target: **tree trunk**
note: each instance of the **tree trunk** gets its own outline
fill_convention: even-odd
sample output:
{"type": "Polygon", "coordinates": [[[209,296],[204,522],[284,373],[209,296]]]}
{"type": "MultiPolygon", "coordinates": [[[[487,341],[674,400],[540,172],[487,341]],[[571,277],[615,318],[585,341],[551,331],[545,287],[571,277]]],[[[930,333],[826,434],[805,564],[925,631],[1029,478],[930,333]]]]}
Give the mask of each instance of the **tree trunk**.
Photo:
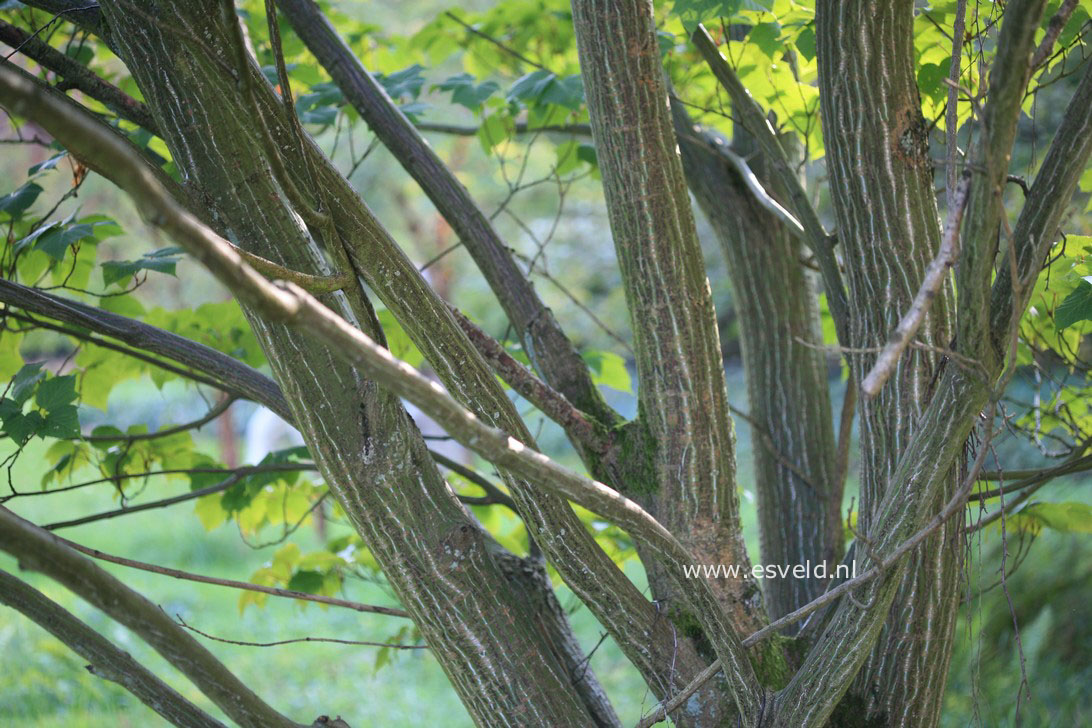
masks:
{"type": "MultiPolygon", "coordinates": [[[[852,0],[845,2],[819,2],[816,15],[822,122],[840,243],[846,264],[850,323],[848,348],[865,349],[883,346],[918,291],[925,269],[939,249],[940,231],[927,133],[914,73],[913,1],[875,3],[852,0]]],[[[847,707],[887,726],[929,726],[938,721],[958,604],[962,547],[957,534],[962,525],[953,520],[913,553],[884,630],[850,691],[847,707]]],[[[923,412],[935,390],[942,356],[931,351],[912,349],[903,356],[893,376],[875,398],[859,397],[861,463],[858,532],[869,533],[903,453],[921,425],[923,412]]],[[[933,302],[917,337],[930,347],[949,349],[953,343],[953,289],[947,284],[933,302]]],[[[875,354],[848,354],[854,383],[861,383],[875,361],[875,354]]],[[[958,468],[945,475],[946,485],[927,506],[935,513],[950,498],[959,481],[958,468]]]]}
{"type": "MultiPolygon", "coordinates": [[[[752,434],[763,565],[827,564],[831,568],[842,558],[843,528],[840,512],[842,485],[835,468],[836,452],[826,366],[814,284],[801,263],[801,245],[797,236],[758,202],[736,171],[712,151],[725,140],[693,125],[681,103],[672,104],[682,159],[691,191],[711,224],[725,257],[738,318],[752,434]]],[[[769,579],[764,582],[765,601],[770,618],[779,618],[821,595],[828,582],[813,575],[807,579],[769,579]]],[[[785,196],[764,171],[756,148],[739,148],[767,189],[785,196]]],[[[737,130],[737,139],[750,140],[745,133],[737,130]]]]}

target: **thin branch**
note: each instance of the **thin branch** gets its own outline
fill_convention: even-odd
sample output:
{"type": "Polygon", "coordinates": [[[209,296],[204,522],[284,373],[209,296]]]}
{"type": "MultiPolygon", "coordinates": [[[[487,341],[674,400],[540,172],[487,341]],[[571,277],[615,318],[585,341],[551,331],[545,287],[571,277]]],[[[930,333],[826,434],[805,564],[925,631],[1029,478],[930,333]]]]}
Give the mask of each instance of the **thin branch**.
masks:
{"type": "Polygon", "coordinates": [[[71,22],[89,32],[102,36],[104,27],[101,23],[101,17],[100,6],[96,3],[83,3],[78,0],[27,0],[24,4],[58,16],[64,15],[71,22]]]}
{"type": "MultiPolygon", "coordinates": [[[[525,121],[516,121],[515,126],[515,134],[557,133],[590,138],[591,134],[590,124],[586,123],[556,124],[551,124],[539,126],[532,126],[525,121]]],[[[476,136],[481,129],[481,125],[462,125],[445,123],[421,121],[415,121],[414,125],[421,131],[447,134],[457,136],[476,136]]]]}
{"type": "MultiPolygon", "coordinates": [[[[40,79],[32,75],[22,68],[9,61],[0,59],[0,66],[39,88],[42,94],[46,94],[72,111],[88,115],[103,133],[108,133],[122,141],[150,165],[150,170],[164,187],[171,191],[178,199],[186,199],[189,193],[170,177],[160,165],[162,161],[159,157],[154,158],[148,149],[136,146],[122,131],[112,126],[103,118],[90,112],[86,107],[66,95],[60,90],[47,85],[40,79]]],[[[94,150],[76,146],[68,150],[70,154],[91,170],[102,174],[110,172],[108,167],[103,166],[94,150]]]]}
{"type": "Polygon", "coordinates": [[[52,523],[42,526],[45,530],[51,531],[63,529],[140,512],[157,509],[188,501],[227,490],[252,473],[249,468],[241,468],[230,476],[219,483],[179,495],[159,500],[85,516],[70,520],[52,523]]]}
{"type": "MultiPolygon", "coordinates": [[[[99,7],[97,3],[93,3],[78,7],[66,8],[56,12],[50,20],[31,34],[28,39],[37,39],[37,36],[46,31],[63,18],[66,14],[95,9],[99,7]]],[[[13,49],[11,53],[4,57],[5,61],[9,60],[10,56],[21,50],[22,43],[13,49]]]]}
{"type": "MultiPolygon", "coordinates": [[[[1048,476],[1052,478],[1092,470],[1092,455],[1081,455],[1088,448],[1087,446],[1074,449],[1073,453],[1063,462],[1053,467],[1045,469],[1038,469],[995,471],[983,471],[980,475],[980,480],[989,481],[1023,481],[1048,476]]],[[[1019,485],[1010,485],[1005,488],[1006,492],[1019,485]]]]}
{"type": "MultiPolygon", "coordinates": [[[[284,419],[291,421],[291,411],[278,386],[270,379],[256,370],[220,352],[186,338],[108,311],[66,299],[6,280],[0,279],[0,302],[12,306],[92,331],[118,340],[138,349],[158,355],[192,368],[211,377],[212,385],[266,406],[284,419]]],[[[124,353],[140,357],[140,353],[125,349],[124,353]]],[[[183,370],[175,370],[183,376],[190,376],[183,370]]],[[[152,363],[163,366],[161,362],[151,359],[152,363]]]]}
{"type": "Polygon", "coordinates": [[[29,585],[4,571],[0,571],[0,602],[17,610],[46,630],[88,662],[87,669],[93,674],[122,686],[170,723],[181,728],[224,728],[222,724],[191,703],[125,652],[40,592],[29,585]]]}
{"type": "MultiPolygon", "coordinates": [[[[56,580],[142,638],[170,663],[182,672],[215,704],[240,725],[255,728],[296,728],[297,724],[274,710],[237,678],[210,652],[170,619],[160,608],[90,561],[69,549],[56,537],[26,521],[5,508],[0,508],[0,548],[15,557],[23,567],[39,571],[56,580]]],[[[11,77],[1,73],[0,77],[11,77]]]]}
{"type": "MultiPolygon", "coordinates": [[[[722,137],[699,133],[695,135],[687,135],[693,140],[700,143],[714,154],[728,162],[734,167],[758,203],[769,212],[782,221],[791,232],[800,237],[805,237],[805,231],[801,223],[766,191],[761,182],[751,169],[745,159],[731,150],[722,137]]],[[[699,131],[701,127],[695,127],[695,131],[699,131]]]]}
{"type": "Polygon", "coordinates": [[[460,311],[452,307],[452,312],[457,322],[483,357],[505,382],[553,421],[559,424],[569,436],[594,452],[603,454],[609,446],[601,430],[587,415],[579,410],[560,393],[541,380],[531,371],[507,352],[501,344],[473,323],[460,311]]]}
{"type": "Polygon", "coordinates": [[[1077,6],[1077,0],[1064,0],[1055,14],[1049,21],[1045,34],[1034,54],[1030,65],[1033,70],[1037,69],[1041,66],[1050,58],[1053,47],[1062,30],[1077,6]]]}
{"type": "Polygon", "coordinates": [[[788,161],[775,132],[763,111],[740,81],[734,70],[718,49],[703,25],[698,24],[691,38],[697,49],[731,99],[733,111],[765,154],[774,174],[788,194],[796,217],[806,232],[808,243],[819,263],[832,315],[836,325],[839,341],[848,342],[848,308],[845,289],[833,250],[833,240],[823,227],[800,181],[788,161]]]}
{"type": "MultiPolygon", "coordinates": [[[[208,366],[206,357],[215,360],[214,374],[222,380],[205,378],[143,354],[64,327],[53,327],[60,331],[118,351],[171,371],[257,402],[269,408],[291,424],[294,420],[277,385],[259,372],[227,356],[210,349],[202,351],[203,345],[138,321],[33,289],[7,280],[0,279],[0,302],[20,307],[111,335],[177,358],[186,365],[195,367],[208,366]],[[148,342],[156,342],[162,339],[166,345],[148,346],[148,342]]],[[[219,415],[234,400],[230,398],[199,420],[156,432],[136,435],[101,436],[83,436],[86,441],[130,441],[152,439],[199,427],[219,415]]],[[[50,524],[48,528],[62,528],[189,500],[204,494],[192,493],[151,504],[112,511],[62,523],[50,524]]],[[[207,470],[176,470],[151,473],[120,475],[125,478],[149,475],[194,472],[228,472],[232,471],[207,470]]],[[[41,493],[50,494],[118,479],[114,476],[41,493]]],[[[232,483],[210,486],[210,493],[226,490],[232,483]]],[[[500,505],[511,505],[510,499],[490,495],[500,505]]],[[[265,465],[252,466],[248,473],[269,471],[265,465]]],[[[258,256],[247,256],[237,248],[233,248],[250,262],[258,256]]],[[[29,322],[42,326],[47,324],[28,317],[29,322]]],[[[271,267],[262,273],[276,275],[271,267]]],[[[291,466],[294,470],[308,466],[291,466]]],[[[15,318],[23,318],[9,312],[15,318]]]]}
{"type": "Polygon", "coordinates": [[[984,501],[994,497],[1002,497],[1006,493],[1014,493],[1019,491],[1019,495],[1010,500],[999,503],[996,511],[983,518],[967,529],[970,534],[980,530],[1011,513],[1013,508],[1025,502],[1036,492],[1055,478],[1065,475],[1092,469],[1092,455],[1078,458],[1071,457],[1067,462],[1053,468],[1036,473],[1010,486],[971,496],[972,500],[984,501]]]}
{"type": "Polygon", "coordinates": [[[480,31],[472,25],[461,19],[449,10],[443,14],[460,25],[470,33],[489,42],[504,52],[512,56],[523,63],[544,71],[548,70],[545,66],[532,60],[519,52],[489,35],[480,31]]]}
{"type": "Polygon", "coordinates": [[[34,327],[54,331],[95,346],[111,350],[126,355],[193,382],[206,385],[229,393],[232,391],[220,382],[199,372],[193,371],[162,360],[146,353],[84,332],[78,329],[63,326],[9,310],[3,315],[28,324],[34,327]]]}
{"type": "Polygon", "coordinates": [[[201,575],[112,555],[52,534],[52,538],[70,548],[93,558],[126,567],[171,577],[177,579],[260,593],[284,598],[318,603],[350,609],[355,611],[409,619],[410,615],[405,611],[400,609],[356,602],[332,597],[220,578],[201,575]]]}
{"type": "Polygon", "coordinates": [[[332,643],[336,644],[388,648],[400,650],[426,650],[430,648],[426,645],[412,645],[396,643],[386,643],[370,641],[359,641],[334,638],[306,637],[265,642],[242,641],[215,636],[194,627],[185,622],[181,616],[176,614],[176,619],[181,626],[201,636],[217,642],[241,646],[258,647],[270,647],[288,644],[305,643],[332,643]]]}
{"type": "Polygon", "coordinates": [[[922,324],[933,300],[941,289],[959,255],[959,241],[961,224],[968,197],[972,174],[965,169],[949,203],[949,209],[939,251],[926,270],[920,287],[909,309],[901,319],[870,370],[862,382],[861,389],[865,397],[875,397],[896,368],[899,359],[922,324]]]}
{"type": "Polygon", "coordinates": [[[122,442],[129,443],[162,438],[190,430],[198,429],[221,416],[239,399],[234,394],[224,397],[202,417],[196,420],[153,432],[132,434],[106,435],[84,435],[81,439],[88,442],[122,442]]]}
{"type": "MultiPolygon", "coordinates": [[[[20,493],[18,497],[31,497],[52,495],[71,491],[103,483],[118,483],[123,480],[166,475],[211,474],[232,474],[236,469],[224,468],[200,467],[202,468],[183,468],[133,473],[120,473],[48,490],[20,493]]],[[[252,473],[263,472],[284,472],[300,470],[314,470],[318,467],[312,463],[266,463],[247,467],[252,468],[252,473]]],[[[0,499],[1,504],[15,496],[8,496],[0,499]]]]}
{"type": "Polygon", "coordinates": [[[0,40],[62,77],[66,88],[75,88],[106,106],[123,118],[158,136],[158,127],[151,113],[145,105],[106,81],[72,58],[40,40],[31,36],[21,29],[0,19],[0,40]]]}
{"type": "Polygon", "coordinates": [[[518,510],[513,500],[503,491],[487,479],[475,471],[449,458],[441,453],[430,450],[431,456],[438,464],[459,475],[485,491],[487,495],[483,500],[459,495],[461,501],[473,505],[485,505],[498,504],[503,505],[518,515],[518,510]]]}

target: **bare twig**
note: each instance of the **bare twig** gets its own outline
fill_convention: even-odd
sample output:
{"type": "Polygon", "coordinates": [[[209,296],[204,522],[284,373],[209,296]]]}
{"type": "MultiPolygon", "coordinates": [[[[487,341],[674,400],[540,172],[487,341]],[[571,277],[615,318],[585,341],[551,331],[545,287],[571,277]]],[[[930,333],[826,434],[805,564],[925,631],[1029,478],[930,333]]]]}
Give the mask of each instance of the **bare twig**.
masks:
{"type": "Polygon", "coordinates": [[[96,3],[92,3],[84,6],[71,8],[66,8],[57,13],[49,21],[29,35],[27,39],[18,45],[14,47],[12,51],[4,57],[4,60],[9,60],[11,56],[20,51],[28,43],[47,30],[63,18],[66,14],[96,9],[100,6],[96,3]]]}
{"type": "Polygon", "coordinates": [[[270,647],[304,642],[317,643],[328,643],[386,648],[402,650],[422,650],[429,649],[427,645],[413,645],[397,643],[386,643],[370,641],[359,641],[334,638],[306,637],[265,642],[242,641],[215,636],[196,628],[186,622],[180,615],[176,614],[176,619],[181,626],[195,633],[212,640],[223,643],[242,646],[259,647],[270,647]]]}
{"type": "Polygon", "coordinates": [[[241,468],[230,476],[219,483],[179,495],[159,500],[85,516],[70,520],[48,524],[41,527],[50,531],[73,527],[99,521],[165,507],[179,503],[222,492],[227,490],[236,484],[243,478],[254,472],[248,468],[241,468]]]}
{"type": "Polygon", "coordinates": [[[60,537],[53,534],[52,538],[75,550],[93,558],[131,568],[184,580],[267,594],[280,597],[312,602],[345,608],[364,613],[370,613],[409,619],[409,614],[402,609],[367,604],[331,597],[232,580],[210,577],[112,555],[60,537]]]}
{"type": "Polygon", "coordinates": [[[970,186],[971,174],[965,170],[951,200],[939,251],[925,272],[921,285],[907,313],[903,316],[870,370],[862,382],[861,389],[866,397],[875,397],[896,368],[899,359],[923,322],[933,300],[941,289],[949,270],[958,258],[960,228],[970,186]]]}
{"type": "Polygon", "coordinates": [[[497,486],[475,471],[449,458],[441,453],[430,450],[431,456],[438,464],[459,475],[485,491],[487,495],[482,499],[478,499],[468,496],[459,496],[461,501],[473,505],[485,505],[498,504],[503,505],[518,514],[517,506],[512,499],[497,486]]]}
{"type": "MultiPolygon", "coordinates": [[[[198,468],[184,468],[168,469],[130,473],[123,472],[52,489],[21,493],[18,497],[38,497],[59,494],[103,483],[118,483],[123,480],[172,475],[213,474],[222,474],[229,475],[238,470],[232,468],[200,467],[198,468]]],[[[300,462],[302,463],[268,463],[250,466],[252,473],[265,472],[283,472],[303,470],[316,470],[317,466],[313,463],[300,462]]],[[[0,505],[9,500],[14,496],[8,496],[0,499],[0,505]]]]}
{"type": "Polygon", "coordinates": [[[461,19],[449,10],[443,14],[460,25],[470,33],[487,41],[506,53],[526,64],[534,67],[540,70],[548,70],[545,66],[532,60],[514,49],[489,35],[480,31],[472,25],[461,19]]]}
{"type": "Polygon", "coordinates": [[[787,210],[768,193],[758,178],[750,168],[746,160],[729,148],[721,137],[701,134],[697,135],[691,134],[690,138],[706,147],[713,153],[731,164],[737,171],[747,187],[760,205],[783,222],[790,231],[799,237],[803,237],[805,233],[803,226],[795,216],[787,210]]]}
{"type": "Polygon", "coordinates": [[[995,497],[1001,497],[1006,493],[1019,491],[1019,495],[1001,503],[996,511],[981,519],[967,529],[967,533],[974,533],[1013,513],[1013,509],[1030,499],[1036,492],[1056,477],[1076,472],[1083,472],[1092,467],[1092,456],[1084,456],[1028,477],[1012,485],[971,497],[976,500],[985,500],[995,497]]]}
{"type": "MultiPolygon", "coordinates": [[[[590,138],[591,134],[590,124],[584,123],[558,124],[550,124],[539,126],[532,126],[525,121],[517,121],[514,128],[516,134],[558,133],[590,138]]],[[[437,122],[415,121],[414,125],[421,131],[448,134],[456,136],[476,136],[482,127],[475,125],[462,125],[437,122]]]]}
{"type": "Polygon", "coordinates": [[[206,424],[216,419],[225,413],[229,407],[239,398],[233,395],[228,395],[199,419],[153,432],[132,434],[104,435],[84,435],[81,439],[90,442],[132,442],[162,438],[190,430],[199,429],[206,424]]]}

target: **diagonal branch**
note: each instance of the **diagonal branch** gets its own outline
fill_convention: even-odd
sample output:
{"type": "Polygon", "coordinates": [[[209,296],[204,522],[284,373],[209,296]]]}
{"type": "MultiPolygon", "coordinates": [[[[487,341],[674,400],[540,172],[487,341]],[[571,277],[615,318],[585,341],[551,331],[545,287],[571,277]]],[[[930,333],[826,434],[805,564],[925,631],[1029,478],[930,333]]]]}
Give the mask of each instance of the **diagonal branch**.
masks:
{"type": "Polygon", "coordinates": [[[163,359],[113,341],[87,333],[81,329],[58,324],[35,317],[24,312],[19,313],[9,308],[4,312],[5,316],[27,324],[33,327],[58,332],[82,342],[121,353],[198,384],[203,384],[233,394],[218,381],[199,372],[182,366],[178,366],[163,359]]]}
{"type": "Polygon", "coordinates": [[[215,636],[186,623],[180,615],[175,615],[179,623],[184,628],[213,641],[232,645],[254,647],[271,647],[289,644],[308,643],[326,643],[386,648],[401,650],[426,650],[430,648],[426,645],[417,645],[398,643],[386,643],[371,641],[350,640],[335,638],[312,637],[308,636],[304,637],[263,642],[245,641],[215,636]]]}
{"type": "Polygon", "coordinates": [[[54,72],[63,78],[64,87],[76,89],[101,103],[125,119],[158,135],[158,128],[153,117],[145,105],[98,76],[92,71],[72,58],[15,26],[0,19],[0,41],[14,48],[47,69],[54,72]]]}
{"type": "Polygon", "coordinates": [[[1063,0],[1062,4],[1049,22],[1045,33],[1033,56],[1030,64],[1032,69],[1037,69],[1045,63],[1050,56],[1055,42],[1077,6],[1077,0],[1063,0]]]}
{"type": "Polygon", "coordinates": [[[170,723],[181,728],[224,728],[222,724],[191,703],[129,655],[37,590],[10,574],[0,570],[0,602],[17,610],[46,630],[88,662],[87,669],[93,674],[121,685],[170,723]]]}
{"type": "Polygon", "coordinates": [[[1052,245],[1056,240],[1060,223],[1073,198],[1080,177],[1092,155],[1092,69],[1092,62],[1086,61],[1082,77],[1030,190],[1013,232],[1013,244],[1016,250],[1018,290],[1014,293],[1009,256],[1004,256],[990,295],[991,323],[994,349],[1001,351],[1009,336],[1013,306],[1022,311],[1033,291],[1033,283],[1052,245]]]}
{"type": "Polygon", "coordinates": [[[192,340],[105,310],[55,296],[8,280],[0,279],[0,302],[59,321],[78,326],[123,342],[135,348],[156,354],[206,374],[221,384],[225,390],[264,405],[286,420],[291,421],[292,415],[278,386],[270,379],[256,370],[224,354],[192,340]]]}
{"type": "Polygon", "coordinates": [[[351,286],[353,278],[351,274],[319,275],[314,275],[296,271],[237,247],[237,251],[251,267],[270,279],[279,279],[293,282],[314,295],[320,295],[337,291],[351,286]]]}
{"type": "MultiPolygon", "coordinates": [[[[87,114],[98,126],[101,131],[109,133],[130,146],[132,150],[146,159],[148,152],[132,144],[121,131],[112,127],[103,119],[90,113],[86,108],[57,89],[48,86],[10,61],[0,58],[0,68],[15,74],[26,81],[35,85],[57,102],[65,105],[67,109],[87,114]]],[[[77,149],[68,149],[71,154],[78,157],[79,161],[92,170],[108,177],[108,167],[104,166],[104,161],[99,158],[94,149],[80,149],[78,154],[77,149]]],[[[151,170],[161,184],[181,200],[187,198],[180,186],[158,166],[150,165],[151,170]]]]}
{"type": "Polygon", "coordinates": [[[106,435],[84,435],[81,439],[90,442],[122,442],[129,443],[157,439],[200,428],[223,415],[237,399],[235,396],[229,395],[222,398],[220,402],[208,410],[206,414],[195,420],[152,432],[132,434],[106,435]]]}
{"type": "Polygon", "coordinates": [[[483,505],[500,504],[518,514],[518,507],[508,494],[503,491],[497,486],[474,470],[436,451],[429,451],[437,464],[457,474],[485,491],[486,496],[479,498],[459,495],[461,501],[470,505],[483,505]]]}
{"type": "Polygon", "coordinates": [[[515,261],[489,220],[478,207],[465,189],[412,124],[393,103],[385,91],[344,44],[313,0],[279,0],[278,4],[300,37],[335,81],[349,102],[361,115],[372,130],[420,186],[469,251],[518,332],[535,367],[548,383],[586,413],[608,425],[616,423],[619,418],[606,404],[592,380],[586,364],[580,357],[515,261]]]}
{"type": "Polygon", "coordinates": [[[41,527],[49,531],[59,530],[117,517],[170,506],[179,503],[226,491],[244,478],[255,472],[253,468],[244,467],[237,470],[221,482],[175,496],[84,516],[74,519],[47,524],[41,527]]]}
{"type": "Polygon", "coordinates": [[[348,600],[228,579],[207,576],[112,555],[90,547],[65,539],[55,535],[51,536],[58,542],[90,557],[130,568],[171,577],[176,579],[219,586],[297,600],[306,601],[349,609],[363,613],[370,613],[407,619],[411,616],[403,609],[361,603],[348,600]]]}
{"type": "Polygon", "coordinates": [[[815,255],[821,271],[830,307],[837,329],[839,342],[849,342],[847,334],[848,315],[845,289],[833,250],[834,240],[824,229],[799,180],[792,168],[775,132],[762,109],[743,85],[704,27],[699,24],[692,36],[693,43],[731,99],[733,111],[764,153],[773,174],[788,193],[795,216],[804,229],[809,246],[815,255]]]}
{"type": "Polygon", "coordinates": [[[805,231],[801,223],[787,210],[768,193],[745,159],[733,151],[720,136],[702,133],[696,128],[688,131],[687,136],[692,140],[706,146],[712,153],[728,162],[737,172],[758,203],[782,222],[796,235],[803,236],[805,231]]]}
{"type": "Polygon", "coordinates": [[[971,172],[965,170],[959,183],[949,201],[949,210],[939,251],[926,270],[919,289],[908,311],[902,317],[862,383],[861,390],[866,397],[875,397],[893,373],[901,356],[921,326],[932,302],[939,292],[952,267],[958,258],[960,229],[971,181],[971,172]]]}
{"type": "Polygon", "coordinates": [[[610,447],[600,425],[578,409],[562,394],[552,388],[507,352],[502,345],[468,319],[462,312],[452,307],[452,312],[457,322],[480,353],[501,378],[522,396],[565,430],[567,434],[584,447],[601,455],[610,447]]]}
{"type": "Polygon", "coordinates": [[[471,34],[484,40],[494,45],[502,51],[512,56],[518,60],[526,64],[541,70],[548,70],[541,64],[531,59],[509,46],[502,43],[492,36],[479,30],[469,23],[463,20],[450,11],[446,11],[444,15],[459,24],[471,34]]]}
{"type": "Polygon", "coordinates": [[[278,726],[293,727],[298,725],[269,706],[234,675],[210,652],[170,619],[160,608],[90,561],[65,546],[55,537],[5,508],[0,508],[0,548],[18,559],[21,566],[43,573],[57,581],[137,634],[187,677],[214,703],[239,725],[257,728],[278,726]]]}

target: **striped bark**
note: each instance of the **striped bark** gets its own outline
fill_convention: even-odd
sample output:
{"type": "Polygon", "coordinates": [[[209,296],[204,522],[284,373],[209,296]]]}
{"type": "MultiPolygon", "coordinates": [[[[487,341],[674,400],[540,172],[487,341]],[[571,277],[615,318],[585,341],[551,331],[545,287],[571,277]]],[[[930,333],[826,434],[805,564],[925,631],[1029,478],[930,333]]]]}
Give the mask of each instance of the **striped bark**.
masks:
{"type": "MultiPolygon", "coordinates": [[[[859,349],[881,348],[920,288],[925,269],[939,249],[940,230],[927,135],[914,73],[913,1],[886,2],[819,2],[816,16],[822,121],[840,242],[846,266],[850,320],[848,347],[859,349]]],[[[939,718],[957,611],[962,551],[956,522],[937,530],[911,557],[906,573],[891,597],[896,604],[853,685],[845,708],[889,726],[934,726],[939,718]]],[[[880,521],[879,509],[889,495],[907,448],[924,427],[937,426],[924,417],[926,407],[936,397],[943,359],[937,352],[910,348],[901,358],[891,379],[875,398],[860,397],[861,465],[860,532],[875,533],[880,521]]],[[[984,315],[966,316],[967,307],[984,308],[984,280],[993,257],[971,245],[961,259],[960,332],[957,343],[953,288],[946,284],[933,301],[916,338],[933,349],[958,348],[975,356],[980,347],[969,346],[970,330],[984,327],[984,315]]],[[[988,210],[972,201],[965,230],[996,225],[999,200],[988,210]]],[[[952,467],[927,505],[934,513],[950,498],[959,481],[959,467],[952,467]]],[[[850,353],[849,360],[856,382],[861,382],[876,360],[874,353],[850,353]]],[[[1039,9],[1015,8],[1016,25],[1034,27],[1042,4],[1039,9]]]]}
{"type": "MultiPolygon", "coordinates": [[[[750,565],[740,534],[738,495],[736,491],[734,432],[729,415],[715,314],[675,138],[656,38],[651,2],[573,2],[574,23],[587,100],[615,248],[619,260],[632,327],[637,364],[640,421],[650,434],[656,489],[649,499],[658,518],[689,547],[698,562],[750,565]]],[[[723,602],[742,627],[760,625],[761,593],[750,576],[719,586],[723,602]]]]}
{"type": "MultiPolygon", "coordinates": [[[[836,451],[825,358],[818,348],[822,343],[816,291],[801,262],[800,239],[758,202],[735,170],[709,150],[725,140],[693,125],[680,102],[672,105],[682,158],[690,189],[711,224],[727,264],[739,325],[752,435],[760,532],[761,559],[764,564],[826,563],[830,568],[842,558],[843,528],[840,511],[842,487],[835,468],[836,451]]],[[[826,580],[812,579],[769,579],[764,584],[765,603],[771,618],[779,618],[819,596],[827,588],[826,580]]],[[[767,188],[785,196],[767,175],[753,149],[740,148],[767,188]]],[[[746,134],[737,130],[737,139],[747,144],[746,134]]]]}

